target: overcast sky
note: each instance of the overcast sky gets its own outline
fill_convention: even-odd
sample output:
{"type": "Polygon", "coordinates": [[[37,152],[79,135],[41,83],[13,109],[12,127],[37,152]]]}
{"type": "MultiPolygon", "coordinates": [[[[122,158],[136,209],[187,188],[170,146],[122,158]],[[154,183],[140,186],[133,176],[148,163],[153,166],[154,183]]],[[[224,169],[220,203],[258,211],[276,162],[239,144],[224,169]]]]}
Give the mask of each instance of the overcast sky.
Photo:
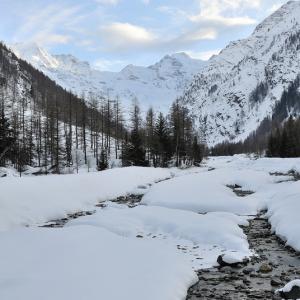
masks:
{"type": "Polygon", "coordinates": [[[286,1],[281,0],[149,0],[0,0],[0,39],[7,43],[24,42],[36,42],[56,54],[72,54],[83,60],[89,61],[92,65],[104,70],[111,70],[118,71],[127,64],[148,65],[154,63],[166,54],[184,51],[196,58],[208,59],[210,55],[216,53],[231,41],[246,37],[251,33],[257,24],[286,1]]]}

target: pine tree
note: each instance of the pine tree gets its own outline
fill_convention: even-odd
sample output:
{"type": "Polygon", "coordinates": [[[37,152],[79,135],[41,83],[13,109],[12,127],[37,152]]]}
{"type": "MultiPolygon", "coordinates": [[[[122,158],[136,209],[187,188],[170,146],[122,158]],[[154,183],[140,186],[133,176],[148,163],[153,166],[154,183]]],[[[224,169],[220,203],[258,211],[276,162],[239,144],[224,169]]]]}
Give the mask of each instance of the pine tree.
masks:
{"type": "Polygon", "coordinates": [[[122,144],[122,153],[121,157],[122,161],[122,165],[123,167],[127,167],[132,165],[131,158],[131,146],[129,142],[129,139],[127,131],[124,136],[124,138],[122,144]]]}
{"type": "Polygon", "coordinates": [[[269,137],[268,142],[266,154],[269,157],[279,157],[280,155],[280,150],[282,139],[282,135],[280,130],[278,126],[276,129],[276,130],[271,133],[269,137]]]}
{"type": "Polygon", "coordinates": [[[107,154],[105,150],[102,150],[100,156],[100,158],[98,162],[98,166],[97,167],[98,171],[102,171],[108,168],[108,165],[107,154]]]}
{"type": "Polygon", "coordinates": [[[145,166],[148,164],[145,158],[145,154],[144,143],[142,138],[141,129],[141,122],[140,109],[138,103],[136,99],[134,99],[133,104],[131,115],[131,123],[132,130],[131,130],[129,142],[128,141],[124,147],[122,157],[123,162],[121,163],[124,165],[145,166]]]}
{"type": "Polygon", "coordinates": [[[286,157],[296,157],[297,139],[296,129],[295,126],[295,122],[292,116],[290,116],[285,126],[285,127],[287,134],[287,150],[286,157]]]}
{"type": "Polygon", "coordinates": [[[283,126],[281,131],[278,127],[275,132],[272,132],[268,139],[268,143],[267,156],[272,157],[283,157],[281,158],[290,157],[300,157],[300,132],[299,119],[295,121],[292,115],[288,120],[283,126]]]}
{"type": "Polygon", "coordinates": [[[198,138],[195,136],[193,140],[192,150],[192,154],[193,164],[195,166],[199,166],[203,159],[204,153],[204,149],[203,145],[202,145],[198,143],[198,138]]]}
{"type": "Polygon", "coordinates": [[[135,129],[133,129],[132,133],[131,131],[130,144],[131,144],[130,151],[130,160],[132,161],[132,165],[137,166],[146,166],[147,164],[146,160],[145,159],[145,152],[144,148],[143,143],[140,132],[135,129]]]}
{"type": "Polygon", "coordinates": [[[152,107],[151,106],[147,112],[146,119],[145,137],[146,139],[145,143],[146,141],[147,160],[148,160],[150,164],[154,164],[153,159],[154,161],[154,133],[155,121],[155,117],[154,112],[152,107]]]}
{"type": "Polygon", "coordinates": [[[281,137],[280,146],[279,151],[280,157],[284,158],[287,157],[289,151],[288,147],[289,149],[288,142],[288,135],[286,129],[283,129],[283,131],[281,137]]]}
{"type": "Polygon", "coordinates": [[[168,162],[170,159],[172,154],[171,151],[171,146],[170,141],[169,132],[166,120],[161,112],[158,116],[155,126],[154,137],[154,152],[156,156],[156,166],[165,167],[167,166],[168,162]]]}
{"type": "Polygon", "coordinates": [[[173,151],[175,152],[176,166],[178,167],[180,163],[180,158],[182,151],[181,146],[182,148],[182,135],[183,137],[182,118],[181,109],[179,104],[179,100],[176,100],[173,104],[171,108],[170,117],[170,123],[172,131],[172,141],[173,151]]]}
{"type": "Polygon", "coordinates": [[[4,110],[0,115],[0,165],[5,166],[5,158],[10,158],[9,155],[10,150],[11,150],[15,143],[15,140],[13,131],[10,126],[10,124],[8,120],[9,119],[5,117],[4,110]]]}

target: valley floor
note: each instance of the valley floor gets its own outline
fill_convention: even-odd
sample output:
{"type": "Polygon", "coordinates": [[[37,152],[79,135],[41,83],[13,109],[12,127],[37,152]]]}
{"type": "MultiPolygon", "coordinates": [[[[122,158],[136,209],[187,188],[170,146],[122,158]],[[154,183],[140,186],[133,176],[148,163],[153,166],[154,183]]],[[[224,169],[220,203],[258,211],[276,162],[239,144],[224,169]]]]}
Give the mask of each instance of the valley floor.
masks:
{"type": "Polygon", "coordinates": [[[261,289],[272,296],[275,288],[271,286],[271,280],[283,285],[298,275],[295,271],[300,265],[297,253],[286,249],[278,242],[274,233],[285,243],[296,251],[300,251],[300,223],[298,219],[300,204],[300,184],[296,173],[300,171],[300,159],[256,159],[240,155],[241,156],[209,158],[202,167],[186,170],[143,168],[135,167],[109,170],[105,172],[74,175],[56,175],[20,178],[1,178],[0,186],[0,299],[10,300],[95,299],[115,300],[119,299],[168,300],[182,300],[186,298],[189,287],[195,285],[189,292],[188,297],[204,299],[256,299],[246,292],[252,288],[251,281],[264,277],[261,289]],[[217,281],[225,275],[216,269],[219,255],[233,262],[241,262],[245,258],[251,258],[247,268],[255,268],[249,274],[241,268],[237,276],[230,268],[228,276],[236,276],[238,287],[224,288],[224,281],[217,281]],[[233,295],[228,298],[206,295],[207,289],[220,285],[220,290],[233,295]],[[265,277],[259,270],[265,262],[278,271],[265,277]],[[240,291],[245,298],[239,298],[240,291]],[[272,257],[265,260],[263,255],[272,257]]]}
{"type": "Polygon", "coordinates": [[[250,225],[243,228],[247,236],[251,249],[255,252],[256,256],[252,257],[250,262],[246,264],[241,264],[236,267],[225,266],[221,268],[212,268],[208,270],[201,270],[197,271],[199,280],[197,284],[190,288],[187,299],[193,300],[208,299],[236,300],[257,299],[282,299],[273,293],[279,287],[290,281],[300,277],[300,255],[292,249],[285,246],[272,231],[267,219],[258,216],[250,220],[250,225]]]}

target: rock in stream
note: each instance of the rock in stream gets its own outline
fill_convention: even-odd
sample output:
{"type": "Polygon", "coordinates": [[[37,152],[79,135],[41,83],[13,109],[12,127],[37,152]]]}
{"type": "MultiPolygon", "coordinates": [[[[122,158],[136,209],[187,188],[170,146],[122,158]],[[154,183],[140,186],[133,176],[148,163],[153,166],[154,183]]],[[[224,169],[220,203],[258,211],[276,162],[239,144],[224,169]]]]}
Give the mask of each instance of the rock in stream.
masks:
{"type": "Polygon", "coordinates": [[[252,258],[247,266],[243,266],[235,267],[225,266],[221,268],[214,268],[207,270],[198,270],[199,282],[189,289],[187,299],[193,300],[200,299],[213,299],[232,300],[255,299],[281,299],[280,295],[275,295],[275,290],[289,282],[300,277],[300,255],[291,249],[286,247],[271,231],[268,221],[264,218],[258,216],[250,221],[250,226],[243,229],[248,238],[251,249],[253,249],[257,255],[252,258]]]}

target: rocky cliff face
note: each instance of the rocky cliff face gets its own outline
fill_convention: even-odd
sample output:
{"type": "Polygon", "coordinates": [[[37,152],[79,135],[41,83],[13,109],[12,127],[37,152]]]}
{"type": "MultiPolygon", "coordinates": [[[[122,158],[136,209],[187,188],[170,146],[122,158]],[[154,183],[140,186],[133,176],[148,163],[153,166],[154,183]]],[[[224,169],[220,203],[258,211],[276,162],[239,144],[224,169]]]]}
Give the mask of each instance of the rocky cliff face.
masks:
{"type": "Polygon", "coordinates": [[[214,145],[226,140],[236,141],[245,139],[250,133],[256,129],[265,117],[272,115],[274,107],[279,100],[283,92],[295,79],[300,72],[300,1],[290,1],[256,27],[253,33],[249,38],[230,43],[220,54],[211,58],[208,63],[196,77],[187,89],[181,99],[190,109],[206,134],[206,138],[209,145],[214,145]]]}

